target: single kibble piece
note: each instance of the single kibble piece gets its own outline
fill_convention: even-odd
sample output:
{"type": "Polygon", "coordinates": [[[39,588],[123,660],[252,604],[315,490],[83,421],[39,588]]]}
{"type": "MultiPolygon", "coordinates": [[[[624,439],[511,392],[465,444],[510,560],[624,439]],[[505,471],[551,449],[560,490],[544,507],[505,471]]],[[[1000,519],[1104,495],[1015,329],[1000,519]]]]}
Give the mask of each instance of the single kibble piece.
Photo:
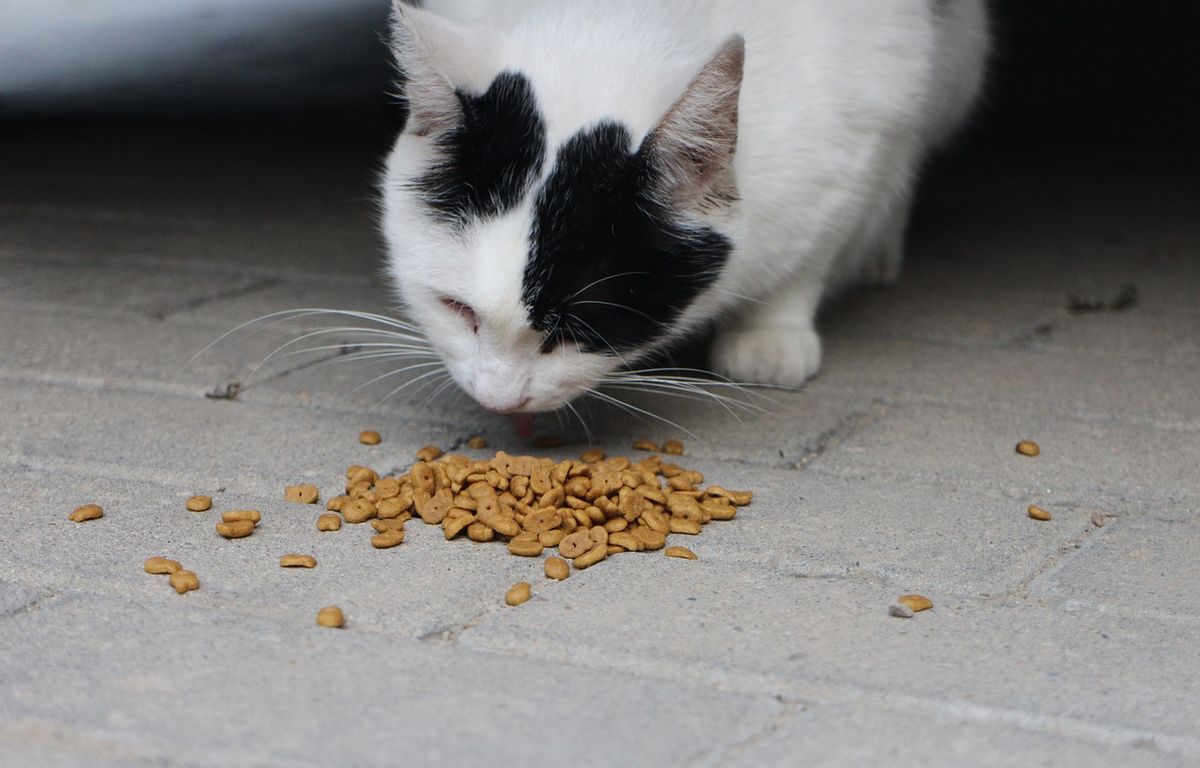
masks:
{"type": "Polygon", "coordinates": [[[561,558],[555,557],[550,557],[545,561],[544,568],[545,575],[549,578],[557,580],[565,580],[570,574],[569,566],[567,562],[561,558]]]}
{"type": "Polygon", "coordinates": [[[222,513],[222,521],[228,523],[247,521],[256,524],[261,521],[261,513],[257,510],[235,510],[222,513]]]}
{"type": "Polygon", "coordinates": [[[1048,521],[1052,519],[1051,513],[1048,511],[1036,505],[1030,505],[1027,510],[1028,517],[1038,521],[1048,521]]]}
{"type": "Polygon", "coordinates": [[[294,554],[289,554],[280,557],[279,562],[280,566],[286,568],[315,568],[317,564],[316,560],[312,555],[294,554]]]}
{"type": "Polygon", "coordinates": [[[898,603],[890,606],[888,612],[890,616],[900,618],[911,618],[915,615],[913,609],[903,604],[898,603]]]}
{"type": "Polygon", "coordinates": [[[169,584],[177,593],[182,594],[190,591],[199,589],[200,585],[198,578],[195,573],[187,570],[181,570],[170,574],[169,579],[169,584]]]}
{"type": "Polygon", "coordinates": [[[1028,440],[1022,440],[1016,444],[1016,452],[1022,455],[1031,457],[1039,455],[1040,451],[1040,447],[1036,442],[1028,440]]]}
{"type": "Polygon", "coordinates": [[[469,437],[467,443],[467,447],[476,450],[487,448],[488,444],[487,438],[481,435],[469,437]]]}
{"type": "Polygon", "coordinates": [[[319,626],[331,628],[343,628],[345,622],[344,615],[341,609],[337,606],[326,606],[319,610],[316,617],[316,622],[319,626]]]}
{"type": "Polygon", "coordinates": [[[103,510],[100,506],[93,504],[88,504],[76,508],[68,517],[72,522],[80,523],[101,518],[104,514],[103,510]]]}
{"type": "Polygon", "coordinates": [[[416,458],[421,461],[428,462],[432,462],[441,457],[443,453],[441,449],[432,445],[427,445],[416,452],[416,458]]]}
{"type": "Polygon", "coordinates": [[[632,448],[636,450],[656,453],[662,450],[658,444],[648,439],[639,439],[633,443],[632,448]]]}
{"type": "Polygon", "coordinates": [[[373,430],[365,430],[360,433],[359,438],[360,443],[371,446],[380,444],[382,440],[380,433],[373,430]]]}
{"type": "Polygon", "coordinates": [[[329,513],[319,515],[316,525],[318,531],[327,532],[336,531],[340,529],[342,520],[339,515],[329,513]]]}
{"type": "Polygon", "coordinates": [[[511,554],[528,557],[537,557],[542,554],[544,547],[538,540],[525,540],[513,538],[508,544],[508,550],[511,554]]]}
{"type": "Polygon", "coordinates": [[[531,596],[531,582],[523,581],[515,584],[506,592],[505,599],[505,603],[510,606],[517,606],[529,600],[531,596]]]}
{"type": "Polygon", "coordinates": [[[319,497],[319,489],[314,485],[311,484],[285,485],[284,494],[285,501],[309,504],[316,503],[319,497]]]}
{"type": "Polygon", "coordinates": [[[216,524],[215,528],[217,533],[223,537],[229,539],[234,539],[247,537],[254,531],[255,523],[250,520],[238,520],[230,522],[221,522],[216,524]]]}
{"type": "Polygon", "coordinates": [[[597,463],[604,460],[607,457],[605,451],[598,449],[590,449],[583,452],[580,457],[583,462],[591,464],[592,463],[597,463]]]}
{"type": "Polygon", "coordinates": [[[212,501],[211,497],[203,495],[196,495],[191,497],[187,500],[185,505],[187,510],[195,512],[201,512],[208,511],[212,506],[212,501]]]}
{"type": "Polygon", "coordinates": [[[183,570],[182,566],[179,562],[163,557],[155,556],[147,559],[144,564],[144,569],[146,573],[158,575],[169,574],[173,574],[183,570]]]}
{"type": "Polygon", "coordinates": [[[921,595],[910,594],[900,596],[897,600],[897,604],[905,606],[914,612],[920,612],[932,608],[933,604],[928,598],[921,595]]]}
{"type": "Polygon", "coordinates": [[[383,549],[395,547],[404,541],[405,533],[402,528],[394,528],[389,530],[379,533],[371,538],[371,542],[374,547],[378,549],[383,549]]]}
{"type": "Polygon", "coordinates": [[[672,546],[666,548],[664,554],[668,557],[681,558],[683,559],[698,560],[698,556],[688,548],[680,546],[672,546]]]}
{"type": "Polygon", "coordinates": [[[682,442],[677,440],[668,440],[663,443],[662,452],[668,455],[683,455],[684,451],[684,446],[682,442]]]}

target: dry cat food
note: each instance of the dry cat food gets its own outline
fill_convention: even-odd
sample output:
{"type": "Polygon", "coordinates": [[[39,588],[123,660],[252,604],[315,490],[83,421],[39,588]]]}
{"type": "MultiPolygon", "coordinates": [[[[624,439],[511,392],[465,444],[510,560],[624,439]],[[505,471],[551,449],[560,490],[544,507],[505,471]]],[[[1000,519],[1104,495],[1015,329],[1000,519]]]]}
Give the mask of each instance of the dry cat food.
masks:
{"type": "Polygon", "coordinates": [[[337,606],[326,606],[319,610],[316,617],[316,622],[319,626],[333,628],[342,628],[345,622],[344,615],[341,609],[337,606]]]}
{"type": "Polygon", "coordinates": [[[310,484],[286,485],[284,491],[284,500],[291,502],[307,504],[313,504],[317,502],[319,497],[319,489],[314,485],[310,484]]]}
{"type": "Polygon", "coordinates": [[[644,451],[654,453],[660,452],[662,449],[658,444],[650,440],[644,439],[639,439],[634,442],[632,446],[633,450],[644,451]]]}
{"type": "Polygon", "coordinates": [[[1022,455],[1032,457],[1036,456],[1040,454],[1040,447],[1036,442],[1029,440],[1022,440],[1016,444],[1016,452],[1022,455]]]}
{"type": "Polygon", "coordinates": [[[327,532],[336,531],[340,529],[342,520],[339,515],[331,513],[318,515],[316,526],[318,531],[327,532]]]}
{"type": "Polygon", "coordinates": [[[103,510],[99,505],[93,504],[86,504],[75,509],[67,518],[73,522],[80,523],[101,518],[104,514],[103,510]]]}
{"type": "Polygon", "coordinates": [[[441,457],[443,453],[441,449],[432,445],[427,445],[416,452],[416,458],[420,461],[427,462],[431,462],[441,457]]]}
{"type": "Polygon", "coordinates": [[[469,438],[466,444],[468,448],[475,450],[479,450],[487,448],[488,444],[487,438],[481,435],[477,435],[469,438]]]}
{"type": "Polygon", "coordinates": [[[1039,521],[1048,521],[1052,519],[1051,513],[1038,505],[1030,505],[1027,510],[1027,513],[1030,518],[1039,521]]]}
{"type": "Polygon", "coordinates": [[[195,573],[188,570],[179,570],[169,575],[169,584],[179,594],[183,594],[190,591],[199,589],[200,585],[198,578],[195,573]]]}
{"type": "Polygon", "coordinates": [[[346,469],[344,494],[328,501],[327,508],[352,525],[369,521],[376,532],[370,542],[377,548],[391,548],[404,542],[404,522],[418,516],[425,524],[441,526],[445,540],[464,538],[477,542],[500,541],[515,556],[535,558],[557,549],[545,565],[548,578],[566,578],[569,559],[577,569],[589,568],[618,553],[666,550],[670,556],[697,559],[693,551],[683,547],[667,547],[668,536],[696,536],[712,520],[732,520],[738,509],[751,503],[754,494],[705,483],[704,475],[652,455],[635,461],[623,456],[610,457],[597,448],[583,452],[579,460],[511,455],[501,451],[485,461],[423,449],[422,456],[438,456],[435,460],[418,460],[405,475],[385,476],[357,464],[346,469]]]}
{"type": "Polygon", "coordinates": [[[674,456],[683,455],[684,451],[684,446],[681,441],[672,439],[664,442],[662,449],[663,453],[674,456]]]}
{"type": "Polygon", "coordinates": [[[252,534],[257,524],[261,519],[261,513],[256,510],[234,510],[222,514],[222,521],[215,525],[216,532],[223,537],[229,539],[243,538],[252,534]]]}
{"type": "Polygon", "coordinates": [[[569,566],[566,561],[559,557],[550,557],[545,560],[544,568],[544,572],[547,577],[556,580],[563,580],[569,577],[570,573],[569,566]]]}
{"type": "Polygon", "coordinates": [[[527,581],[522,581],[513,585],[505,594],[505,603],[510,606],[517,606],[529,600],[531,596],[531,584],[527,581]]]}
{"type": "Polygon", "coordinates": [[[927,610],[933,607],[932,601],[922,595],[912,594],[901,595],[897,600],[897,604],[902,605],[914,612],[918,612],[927,610]]]}
{"type": "Polygon", "coordinates": [[[144,564],[145,573],[159,575],[169,575],[183,570],[182,566],[179,562],[160,556],[155,556],[147,559],[144,564]]]}
{"type": "Polygon", "coordinates": [[[186,501],[185,506],[187,510],[195,512],[201,512],[208,511],[212,506],[212,501],[211,497],[203,495],[194,495],[186,501]]]}
{"type": "Polygon", "coordinates": [[[359,435],[359,440],[361,444],[373,446],[380,444],[382,440],[380,433],[373,430],[364,430],[359,435]]]}
{"type": "Polygon", "coordinates": [[[288,554],[280,557],[279,561],[279,565],[284,568],[305,568],[310,569],[316,567],[317,563],[316,559],[312,555],[296,554],[288,554]]]}

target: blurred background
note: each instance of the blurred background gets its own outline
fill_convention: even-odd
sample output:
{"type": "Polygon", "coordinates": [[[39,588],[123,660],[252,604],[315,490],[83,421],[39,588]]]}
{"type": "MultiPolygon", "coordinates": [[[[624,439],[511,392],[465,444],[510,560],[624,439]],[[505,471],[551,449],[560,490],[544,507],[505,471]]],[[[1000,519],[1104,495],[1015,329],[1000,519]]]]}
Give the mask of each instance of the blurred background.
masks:
{"type": "MultiPolygon", "coordinates": [[[[383,43],[389,0],[0,0],[0,114],[9,118],[174,119],[220,120],[276,117],[289,112],[316,112],[348,122],[366,119],[375,123],[388,112],[389,60],[383,43]]],[[[1128,0],[1059,0],[1043,3],[1002,0],[992,3],[998,44],[988,101],[972,136],[995,141],[1066,140],[1077,142],[1194,140],[1200,130],[1200,46],[1195,45],[1200,12],[1191,0],[1161,0],[1152,4],[1128,0]]]]}

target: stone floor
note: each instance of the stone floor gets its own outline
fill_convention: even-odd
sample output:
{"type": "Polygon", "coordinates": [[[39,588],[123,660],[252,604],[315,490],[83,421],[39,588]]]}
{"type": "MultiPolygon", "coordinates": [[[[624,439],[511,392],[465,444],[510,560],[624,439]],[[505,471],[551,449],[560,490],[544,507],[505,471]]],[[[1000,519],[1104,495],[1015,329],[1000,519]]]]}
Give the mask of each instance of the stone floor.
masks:
{"type": "MultiPolygon", "coordinates": [[[[412,524],[401,548],[376,552],[361,526],[318,535],[309,512],[280,500],[283,483],[309,481],[332,493],[346,464],[402,465],[427,441],[447,446],[482,431],[496,448],[523,449],[506,426],[449,392],[382,399],[387,385],[355,389],[382,370],[318,354],[278,360],[247,378],[266,353],[310,325],[292,322],[230,336],[193,361],[211,340],[243,321],[271,312],[311,306],[388,310],[369,192],[380,140],[332,128],[221,126],[202,129],[11,126],[0,137],[0,676],[0,764],[5,766],[770,765],[1195,765],[1200,763],[1200,197],[1196,159],[1164,153],[987,155],[963,161],[927,190],[905,278],[894,289],[851,296],[825,313],[825,369],[799,393],[770,393],[766,414],[740,418],[694,401],[637,400],[679,428],[592,407],[588,422],[599,446],[625,452],[634,437],[684,437],[688,463],[719,483],[756,490],[755,504],[689,542],[699,562],[626,554],[557,584],[541,578],[541,562],[507,556],[502,547],[442,542],[439,530],[412,524]],[[259,507],[265,520],[252,538],[229,543],[212,533],[216,512],[193,514],[181,506],[191,493],[213,494],[218,508],[259,507]],[[171,555],[198,573],[203,588],[181,597],[141,569],[150,554],[171,555]],[[888,617],[887,606],[909,591],[929,595],[936,607],[907,620],[888,617]],[[1132,283],[1137,302],[1121,310],[1070,312],[1071,298],[1113,300],[1132,283]],[[274,559],[287,551],[313,552],[321,563],[313,572],[282,571],[274,559]],[[332,602],[345,608],[346,630],[316,628],[315,609],[332,602]],[[502,605],[503,590],[521,578],[533,581],[533,600],[515,609],[502,605]],[[78,526],[66,514],[85,501],[104,505],[105,518],[78,526]],[[371,426],[386,436],[380,447],[358,445],[357,431],[371,426]],[[1036,459],[1013,452],[1022,437],[1042,444],[1036,459]],[[1028,519],[1030,502],[1052,511],[1050,523],[1028,519]],[[205,396],[242,382],[234,400],[205,396]]],[[[542,428],[579,441],[579,428],[547,419],[542,428]]]]}

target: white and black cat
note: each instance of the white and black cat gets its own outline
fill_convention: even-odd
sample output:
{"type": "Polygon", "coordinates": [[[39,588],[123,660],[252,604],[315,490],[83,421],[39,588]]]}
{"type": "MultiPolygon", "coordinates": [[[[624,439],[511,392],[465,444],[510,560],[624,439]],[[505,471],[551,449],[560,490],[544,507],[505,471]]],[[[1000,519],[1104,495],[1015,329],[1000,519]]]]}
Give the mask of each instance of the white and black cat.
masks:
{"type": "Polygon", "coordinates": [[[984,0],[428,0],[425,11],[397,4],[392,38],[411,115],[387,162],[383,185],[383,228],[389,249],[389,270],[413,320],[421,326],[458,384],[484,406],[497,412],[528,413],[557,409],[593,387],[606,375],[715,321],[712,367],[735,380],[798,386],[818,370],[822,350],[812,319],[823,294],[855,281],[888,282],[898,276],[915,177],[930,150],[950,137],[968,113],[980,90],[990,41],[984,0]]]}

